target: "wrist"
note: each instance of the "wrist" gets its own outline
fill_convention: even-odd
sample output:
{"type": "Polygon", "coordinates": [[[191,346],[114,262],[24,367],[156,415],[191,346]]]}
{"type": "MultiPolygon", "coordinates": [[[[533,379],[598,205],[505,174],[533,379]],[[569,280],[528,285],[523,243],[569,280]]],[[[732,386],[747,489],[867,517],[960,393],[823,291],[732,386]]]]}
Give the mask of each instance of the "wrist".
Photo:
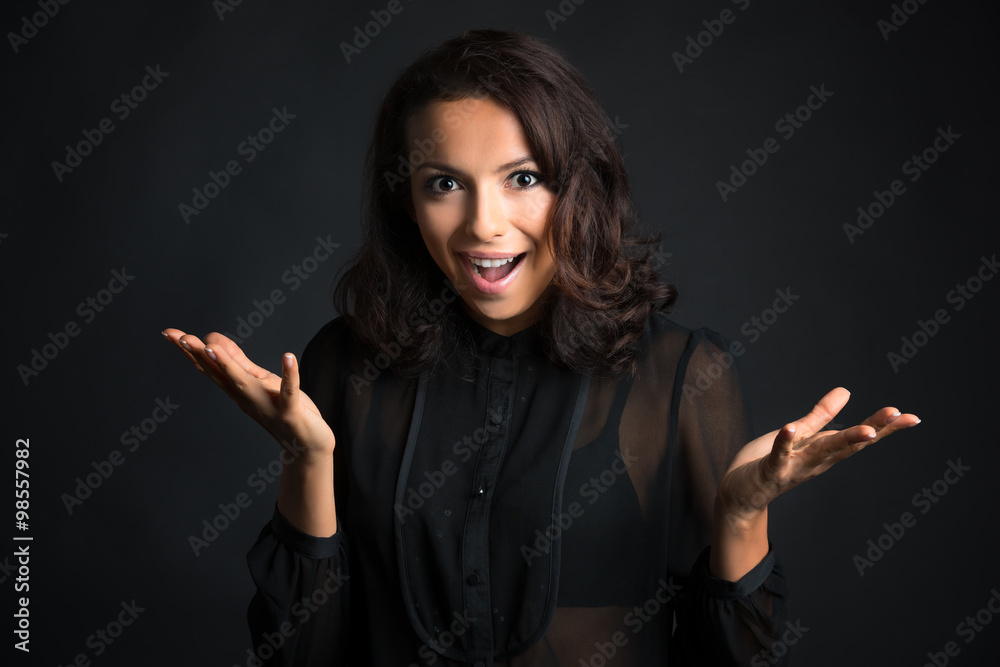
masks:
{"type": "Polygon", "coordinates": [[[759,509],[742,507],[733,509],[717,501],[715,506],[712,545],[709,567],[710,573],[715,577],[729,581],[737,581],[755,566],[768,552],[767,523],[767,505],[759,509]]]}
{"type": "Polygon", "coordinates": [[[765,511],[769,503],[777,496],[775,483],[767,481],[769,476],[765,473],[766,457],[748,463],[735,470],[729,472],[718,487],[714,505],[715,514],[725,516],[734,515],[743,519],[751,520],[765,511]]]}

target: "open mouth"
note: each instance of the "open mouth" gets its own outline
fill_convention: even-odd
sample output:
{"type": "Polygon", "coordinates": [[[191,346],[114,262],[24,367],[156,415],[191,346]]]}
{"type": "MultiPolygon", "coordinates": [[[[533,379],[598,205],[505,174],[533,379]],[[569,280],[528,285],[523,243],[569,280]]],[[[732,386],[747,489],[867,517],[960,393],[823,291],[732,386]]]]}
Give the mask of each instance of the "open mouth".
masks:
{"type": "Polygon", "coordinates": [[[502,280],[513,272],[516,267],[525,256],[525,252],[510,258],[494,259],[483,259],[468,257],[465,259],[470,263],[473,272],[487,282],[497,282],[502,280]]]}

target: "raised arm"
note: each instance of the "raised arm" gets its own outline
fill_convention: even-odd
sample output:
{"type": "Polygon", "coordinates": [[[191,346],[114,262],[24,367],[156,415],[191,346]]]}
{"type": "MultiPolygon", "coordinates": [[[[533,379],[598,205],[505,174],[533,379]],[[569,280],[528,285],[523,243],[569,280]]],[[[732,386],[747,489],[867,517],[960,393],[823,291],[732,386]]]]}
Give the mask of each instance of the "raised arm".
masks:
{"type": "Polygon", "coordinates": [[[288,352],[283,356],[280,377],[250,361],[237,344],[224,335],[214,332],[207,334],[204,343],[195,336],[169,327],[162,334],[183,351],[196,368],[223,390],[236,404],[274,437],[282,446],[281,460],[283,464],[278,493],[278,509],[285,518],[300,531],[318,537],[331,537],[337,530],[333,472],[334,434],[309,396],[300,390],[299,367],[294,355],[288,352]]]}
{"type": "Polygon", "coordinates": [[[826,394],[807,415],[750,442],[739,451],[719,485],[714,508],[713,544],[709,568],[714,576],[731,581],[739,580],[767,555],[768,549],[767,524],[767,505],[779,495],[824,472],[839,462],[897,431],[915,426],[921,421],[913,414],[904,414],[892,407],[884,407],[859,424],[843,430],[822,430],[847,403],[851,392],[839,386],[826,394]]]}

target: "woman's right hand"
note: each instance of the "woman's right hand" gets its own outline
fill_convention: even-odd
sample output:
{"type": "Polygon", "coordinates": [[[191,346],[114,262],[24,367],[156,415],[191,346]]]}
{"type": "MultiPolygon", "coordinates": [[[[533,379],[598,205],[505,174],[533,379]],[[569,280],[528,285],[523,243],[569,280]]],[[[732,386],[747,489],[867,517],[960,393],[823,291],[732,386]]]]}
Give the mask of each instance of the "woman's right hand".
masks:
{"type": "Polygon", "coordinates": [[[331,456],[335,446],[334,434],[311,399],[299,387],[299,371],[297,359],[290,353],[283,355],[282,375],[278,376],[250,361],[238,345],[223,334],[212,332],[206,335],[204,343],[195,336],[174,328],[166,328],[162,334],[184,352],[196,368],[221,388],[245,413],[249,415],[275,438],[292,456],[327,457],[331,456]]]}

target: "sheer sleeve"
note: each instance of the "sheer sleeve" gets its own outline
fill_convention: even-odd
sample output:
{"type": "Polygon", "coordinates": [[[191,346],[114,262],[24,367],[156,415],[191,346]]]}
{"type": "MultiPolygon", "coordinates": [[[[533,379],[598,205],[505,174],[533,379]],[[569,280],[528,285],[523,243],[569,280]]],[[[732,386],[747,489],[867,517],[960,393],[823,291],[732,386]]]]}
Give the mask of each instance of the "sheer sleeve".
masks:
{"type": "MultiPolygon", "coordinates": [[[[247,562],[257,590],[248,607],[247,616],[252,642],[252,654],[258,661],[246,663],[274,667],[332,664],[346,664],[349,624],[348,540],[341,523],[344,495],[340,489],[335,489],[338,514],[336,533],[329,537],[318,537],[301,532],[282,515],[275,504],[272,518],[263,528],[247,556],[247,562]]],[[[326,326],[309,342],[300,358],[301,388],[315,403],[336,433],[331,406],[336,402],[335,361],[333,353],[337,346],[332,327],[326,326]]],[[[335,451],[335,468],[341,451],[339,446],[335,451]]]]}
{"type": "Polygon", "coordinates": [[[676,627],[671,643],[671,665],[786,665],[788,658],[787,646],[777,641],[788,620],[786,580],[772,545],[762,561],[735,583],[713,577],[708,568],[714,500],[717,484],[740,448],[752,439],[752,429],[735,359],[725,339],[713,331],[702,329],[694,331],[679,365],[674,394],[677,429],[674,443],[675,459],[671,498],[678,511],[672,514],[668,541],[671,545],[672,569],[682,573],[686,564],[690,569],[677,600],[676,627]]]}

